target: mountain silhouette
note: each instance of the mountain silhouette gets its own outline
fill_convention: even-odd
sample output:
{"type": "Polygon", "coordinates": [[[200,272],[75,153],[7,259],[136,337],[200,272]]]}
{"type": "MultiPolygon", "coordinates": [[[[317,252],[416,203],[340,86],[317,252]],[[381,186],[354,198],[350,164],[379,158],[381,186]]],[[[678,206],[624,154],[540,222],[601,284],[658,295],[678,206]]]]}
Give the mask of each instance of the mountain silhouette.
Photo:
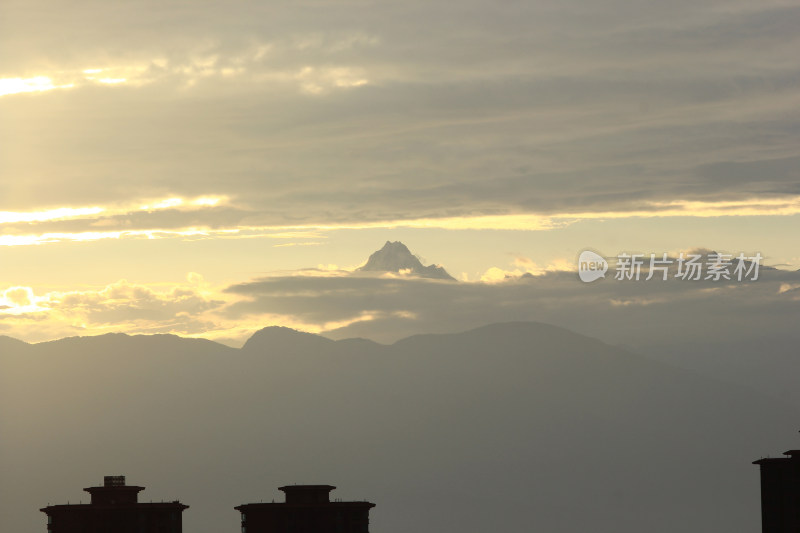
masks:
{"type": "Polygon", "coordinates": [[[308,353],[317,350],[324,350],[328,344],[335,342],[319,335],[298,331],[287,327],[271,326],[262,329],[253,334],[242,347],[243,352],[268,352],[291,353],[308,353]]]}
{"type": "Polygon", "coordinates": [[[398,272],[405,271],[420,277],[435,279],[455,280],[443,267],[436,265],[424,266],[416,256],[400,241],[393,242],[387,241],[381,249],[371,254],[366,264],[357,270],[363,271],[378,272],[398,272]]]}
{"type": "Polygon", "coordinates": [[[23,347],[28,345],[26,343],[17,339],[7,336],[0,336],[0,353],[6,350],[15,349],[24,349],[23,347]]]}
{"type": "Polygon", "coordinates": [[[118,470],[147,481],[153,500],[179,500],[191,506],[184,515],[184,530],[205,533],[229,529],[238,518],[231,508],[238,503],[277,498],[272,486],[323,479],[364,492],[340,495],[345,500],[369,499],[380,504],[371,516],[371,528],[385,533],[451,531],[471,533],[499,530],[638,532],[644,523],[651,533],[726,531],[741,533],[759,528],[758,472],[749,464],[764,452],[785,446],[798,411],[748,389],[664,364],[561,328],[539,323],[503,323],[452,334],[417,335],[387,346],[360,339],[336,341],[283,328],[264,328],[241,349],[168,335],[76,337],[38,344],[8,343],[0,353],[0,472],[0,512],[6,530],[31,531],[45,527],[38,509],[50,502],[77,501],[76,480],[118,470]]]}

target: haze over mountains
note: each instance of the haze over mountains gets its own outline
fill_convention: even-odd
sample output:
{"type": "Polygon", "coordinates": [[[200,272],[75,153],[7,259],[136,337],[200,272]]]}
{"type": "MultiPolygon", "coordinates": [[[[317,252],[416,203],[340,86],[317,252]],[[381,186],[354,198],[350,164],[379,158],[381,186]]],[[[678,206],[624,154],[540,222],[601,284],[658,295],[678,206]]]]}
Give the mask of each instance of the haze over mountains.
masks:
{"type": "Polygon", "coordinates": [[[555,326],[536,323],[501,323],[455,334],[413,336],[386,346],[362,339],[332,340],[283,328],[265,328],[238,350],[200,339],[112,334],[31,345],[0,338],[0,471],[0,513],[5,531],[35,532],[44,529],[42,505],[80,500],[82,487],[98,482],[103,474],[125,474],[130,482],[148,487],[144,498],[180,500],[192,507],[185,513],[184,531],[195,533],[231,531],[238,527],[234,504],[278,498],[277,486],[289,483],[329,483],[339,486],[342,499],[368,499],[379,504],[372,512],[372,532],[468,532],[511,530],[630,532],[749,532],[759,529],[759,474],[750,461],[793,446],[797,410],[760,394],[651,360],[555,326]]]}
{"type": "MultiPolygon", "coordinates": [[[[800,369],[797,357],[800,335],[796,326],[800,310],[800,276],[798,272],[776,268],[761,261],[755,282],[751,262],[745,261],[747,276],[740,282],[735,274],[737,252],[721,250],[731,256],[731,279],[686,281],[676,278],[677,262],[672,262],[667,281],[657,275],[648,282],[646,265],[639,280],[616,280],[613,263],[605,279],[583,284],[574,271],[539,269],[535,264],[515,258],[512,270],[498,271],[490,281],[452,283],[443,278],[426,276],[419,261],[402,242],[388,242],[371,256],[363,268],[352,276],[271,276],[231,286],[227,291],[243,299],[227,310],[231,317],[253,319],[264,313],[269,316],[284,315],[303,323],[324,325],[328,337],[336,339],[362,337],[386,343],[419,333],[448,333],[495,322],[538,321],[565,327],[584,335],[720,379],[747,386],[800,407],[800,393],[794,377],[800,369]],[[403,270],[406,275],[382,275],[403,270]]],[[[703,265],[707,265],[717,253],[711,249],[695,248],[687,252],[701,255],[703,265]]]]}

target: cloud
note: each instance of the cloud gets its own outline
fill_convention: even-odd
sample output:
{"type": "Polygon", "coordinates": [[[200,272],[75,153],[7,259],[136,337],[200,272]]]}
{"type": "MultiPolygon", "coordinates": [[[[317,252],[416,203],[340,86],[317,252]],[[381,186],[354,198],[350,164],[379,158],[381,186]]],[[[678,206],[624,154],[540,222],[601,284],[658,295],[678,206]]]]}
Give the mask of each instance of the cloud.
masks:
{"type": "Polygon", "coordinates": [[[46,340],[79,334],[96,334],[109,331],[132,333],[172,333],[190,335],[216,330],[213,313],[226,303],[197,273],[189,273],[186,283],[163,286],[150,286],[121,280],[103,287],[62,292],[52,291],[37,295],[31,287],[12,287],[1,292],[0,303],[6,304],[0,310],[0,320],[5,330],[26,340],[46,340]]]}
{"type": "Polygon", "coordinates": [[[782,2],[763,2],[756,6],[726,1],[697,4],[648,2],[641,12],[615,0],[589,4],[466,2],[457,7],[439,2],[314,4],[313,14],[295,5],[232,3],[223,10],[211,5],[163,9],[146,2],[120,10],[85,0],[64,9],[49,5],[50,18],[20,2],[3,3],[5,52],[0,52],[2,80],[51,80],[40,87],[72,86],[68,89],[8,94],[0,99],[4,120],[0,127],[5,179],[0,189],[0,209],[39,211],[46,205],[107,205],[136,191],[152,197],[222,195],[238,199],[237,207],[255,216],[259,226],[441,220],[442,227],[463,219],[474,225],[507,224],[502,218],[528,216],[527,226],[548,227],[550,214],[595,214],[652,211],[691,213],[692,201],[711,206],[726,202],[742,202],[739,212],[793,211],[799,191],[791,176],[798,162],[796,28],[800,9],[782,2]],[[786,210],[764,203],[786,199],[786,210]]]}
{"type": "Polygon", "coordinates": [[[335,89],[363,86],[369,83],[361,68],[343,65],[331,65],[330,61],[341,57],[354,49],[377,45],[379,38],[363,33],[329,32],[310,35],[289,35],[270,42],[253,40],[232,48],[223,46],[216,42],[201,41],[168,54],[161,51],[155,56],[124,57],[115,59],[100,56],[92,60],[91,65],[73,65],[29,78],[0,78],[0,97],[22,93],[50,91],[56,89],[78,89],[95,86],[110,86],[140,87],[156,84],[185,89],[207,81],[236,79],[239,83],[268,82],[293,85],[298,91],[309,94],[320,94],[335,89]],[[302,66],[293,65],[286,59],[293,57],[304,60],[302,66]],[[319,63],[321,59],[324,63],[312,65],[308,62],[319,63]]]}
{"type": "Polygon", "coordinates": [[[559,325],[613,344],[623,344],[645,351],[674,343],[676,338],[694,343],[734,342],[752,337],[752,332],[779,338],[792,334],[800,300],[798,273],[761,266],[758,281],[712,280],[687,281],[675,278],[646,280],[646,268],[638,280],[616,280],[613,260],[607,278],[593,283],[581,283],[573,266],[562,260],[542,268],[525,256],[515,256],[509,268],[491,267],[479,281],[448,282],[397,275],[357,272],[332,265],[294,271],[278,271],[261,278],[224,287],[210,286],[198,273],[190,273],[184,283],[149,285],[121,280],[103,287],[38,293],[29,287],[10,287],[0,292],[0,331],[30,341],[117,331],[131,333],[170,333],[215,339],[237,346],[262,327],[280,325],[339,338],[359,336],[387,343],[412,334],[457,331],[494,322],[517,321],[540,321],[559,325]]]}
{"type": "Polygon", "coordinates": [[[12,287],[2,292],[2,301],[7,304],[7,309],[18,307],[27,307],[33,305],[35,301],[35,298],[32,289],[29,287],[12,287]]]}
{"type": "MultiPolygon", "coordinates": [[[[0,5],[1,34],[0,154],[5,179],[0,182],[0,245],[21,245],[125,239],[268,239],[279,248],[317,245],[335,230],[393,228],[525,231],[572,229],[577,222],[644,218],[798,216],[800,207],[796,170],[800,163],[796,49],[800,7],[784,1],[645,2],[634,8],[619,0],[577,3],[409,2],[391,4],[370,1],[269,3],[231,1],[226,6],[80,1],[61,6],[11,0],[0,5]]],[[[156,323],[157,314],[211,316],[200,302],[222,300],[225,319],[269,317],[322,328],[355,319],[339,332],[399,330],[429,322],[443,328],[523,316],[568,321],[587,297],[596,316],[623,313],[649,301],[648,309],[664,309],[696,293],[681,285],[667,297],[651,286],[608,292],[573,284],[575,277],[521,262],[496,266],[484,275],[499,283],[470,283],[451,288],[404,279],[354,279],[321,269],[316,276],[274,276],[178,307],[167,302],[174,294],[129,292],[133,310],[115,309],[100,295],[76,306],[99,324],[115,313],[129,321],[135,308],[142,325],[156,323]],[[544,281],[566,291],[555,297],[544,281]]],[[[750,288],[757,300],[790,306],[792,290],[764,292],[750,288]]],[[[233,326],[209,319],[211,333],[233,326]]],[[[739,296],[745,290],[726,288],[719,293],[739,296]]]]}
{"type": "Polygon", "coordinates": [[[359,276],[318,277],[278,276],[230,286],[224,292],[242,298],[225,309],[225,318],[253,320],[263,314],[286,317],[334,337],[362,336],[385,342],[421,332],[449,332],[493,322],[531,320],[552,323],[617,344],[636,346],[640,348],[673,342],[675,335],[700,342],[723,338],[732,342],[756,330],[764,334],[784,335],[792,331],[789,317],[797,313],[798,300],[790,289],[798,283],[797,273],[763,268],[757,281],[684,281],[679,279],[642,281],[615,281],[612,273],[606,280],[588,284],[580,282],[576,273],[553,268],[535,276],[522,275],[499,268],[486,273],[484,281],[451,283],[401,277],[359,276]],[[340,321],[350,323],[337,328],[331,327],[340,321]]]}
{"type": "Polygon", "coordinates": [[[345,229],[381,229],[412,228],[416,229],[545,231],[563,228],[580,221],[638,218],[790,216],[800,214],[800,196],[720,201],[691,201],[647,202],[634,208],[608,211],[522,213],[393,219],[324,221],[318,217],[293,222],[274,214],[268,215],[226,197],[207,196],[190,199],[171,197],[133,206],[60,207],[36,212],[0,212],[0,246],[17,246],[63,242],[81,242],[111,239],[141,238],[152,239],[176,238],[181,239],[269,238],[293,241],[278,243],[274,247],[319,246],[325,237],[325,233],[345,229]]]}
{"type": "Polygon", "coordinates": [[[544,267],[537,265],[532,259],[522,256],[515,256],[511,264],[516,268],[512,270],[496,267],[491,267],[480,277],[480,281],[490,283],[496,283],[523,278],[528,278],[534,276],[542,276],[549,272],[572,272],[577,269],[573,263],[563,259],[559,259],[544,267]]]}

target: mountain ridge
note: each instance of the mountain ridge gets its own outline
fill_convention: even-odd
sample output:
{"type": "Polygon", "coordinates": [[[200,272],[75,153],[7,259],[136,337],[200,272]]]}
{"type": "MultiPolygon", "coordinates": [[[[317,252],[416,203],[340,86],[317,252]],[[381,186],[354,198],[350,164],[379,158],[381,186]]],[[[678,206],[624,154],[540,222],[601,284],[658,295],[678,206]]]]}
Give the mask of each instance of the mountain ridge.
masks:
{"type": "Polygon", "coordinates": [[[361,337],[350,337],[342,339],[331,339],[323,335],[283,326],[266,326],[255,331],[240,348],[234,348],[210,339],[162,333],[150,334],[130,334],[122,332],[109,332],[98,335],[72,336],[56,339],[31,343],[8,336],[0,336],[0,347],[4,342],[17,347],[54,346],[59,344],[84,342],[93,343],[103,343],[115,340],[138,342],[152,342],[160,339],[166,342],[182,342],[212,345],[239,351],[252,351],[259,348],[277,345],[286,346],[288,341],[295,340],[306,346],[314,344],[332,346],[336,344],[387,346],[401,346],[419,339],[444,338],[466,335],[473,335],[500,330],[520,330],[557,331],[576,336],[593,339],[563,327],[536,321],[513,321],[492,323],[453,332],[414,334],[389,344],[385,344],[361,337]]]}
{"type": "Polygon", "coordinates": [[[337,482],[342,479],[380,505],[370,521],[385,533],[449,531],[480,533],[497,529],[634,533],[646,522],[653,533],[727,531],[742,533],[758,528],[757,478],[750,461],[784,445],[799,411],[742,387],[709,379],[546,323],[513,322],[493,324],[459,333],[412,336],[392,345],[332,340],[286,328],[264,328],[247,350],[180,337],[111,335],[32,345],[0,354],[0,425],[3,429],[0,488],[8,495],[0,503],[0,512],[9,530],[35,531],[39,513],[23,513],[74,489],[76,472],[110,468],[134,475],[154,491],[180,483],[179,497],[193,506],[184,523],[185,530],[208,533],[230,528],[230,506],[263,493],[265,478],[277,485],[301,478],[337,482]],[[580,513],[562,513],[573,506],[580,495],[580,513]],[[282,341],[301,347],[294,350],[279,348],[282,341]],[[219,495],[236,499],[220,503],[219,495]]]}
{"type": "Polygon", "coordinates": [[[284,350],[315,349],[332,344],[336,342],[323,336],[282,326],[268,326],[257,331],[250,336],[240,349],[242,352],[252,352],[260,349],[279,350],[284,350]]]}

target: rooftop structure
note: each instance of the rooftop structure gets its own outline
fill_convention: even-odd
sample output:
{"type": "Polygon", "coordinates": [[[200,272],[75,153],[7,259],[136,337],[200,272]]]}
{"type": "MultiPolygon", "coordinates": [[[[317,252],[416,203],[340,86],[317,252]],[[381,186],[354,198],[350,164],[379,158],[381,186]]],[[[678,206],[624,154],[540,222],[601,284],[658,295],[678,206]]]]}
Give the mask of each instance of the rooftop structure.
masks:
{"type": "Polygon", "coordinates": [[[352,501],[346,502],[330,500],[330,492],[337,487],[329,485],[289,485],[278,488],[285,494],[285,502],[277,503],[256,503],[246,504],[235,507],[241,514],[242,533],[369,533],[369,511],[376,504],[364,501],[352,501]]]}
{"type": "Polygon", "coordinates": [[[73,504],[53,505],[40,509],[48,516],[47,529],[49,533],[106,533],[111,531],[115,533],[182,533],[182,512],[189,507],[179,502],[138,503],[138,495],[145,487],[126,485],[124,476],[104,476],[104,485],[84,488],[92,496],[89,504],[73,504]]]}

